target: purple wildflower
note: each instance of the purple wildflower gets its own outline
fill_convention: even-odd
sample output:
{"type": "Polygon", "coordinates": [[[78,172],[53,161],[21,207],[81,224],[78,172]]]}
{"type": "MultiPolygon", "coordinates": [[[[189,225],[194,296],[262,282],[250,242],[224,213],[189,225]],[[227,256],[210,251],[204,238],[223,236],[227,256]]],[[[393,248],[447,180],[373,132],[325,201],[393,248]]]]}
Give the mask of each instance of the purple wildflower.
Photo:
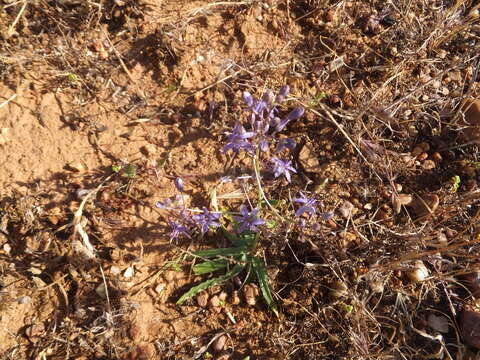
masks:
{"type": "Polygon", "coordinates": [[[275,100],[276,103],[280,103],[285,100],[286,96],[287,97],[290,90],[290,89],[288,85],[284,85],[280,90],[275,100]]]}
{"type": "Polygon", "coordinates": [[[171,229],[170,238],[171,241],[178,238],[181,234],[185,235],[186,237],[191,238],[191,236],[189,232],[189,229],[181,224],[176,222],[169,219],[168,218],[168,223],[171,229]]]}
{"type": "Polygon", "coordinates": [[[246,132],[243,126],[239,123],[237,123],[234,128],[232,132],[228,137],[227,141],[228,141],[223,150],[225,153],[231,149],[236,153],[243,149],[247,151],[253,151],[253,147],[246,139],[253,137],[255,134],[252,132],[246,132]]]}
{"type": "Polygon", "coordinates": [[[179,190],[180,192],[184,192],[185,188],[184,190],[184,184],[183,180],[179,177],[178,176],[175,180],[175,185],[178,191],[179,190]]]}
{"type": "Polygon", "coordinates": [[[257,216],[260,209],[256,208],[249,212],[245,205],[240,205],[240,212],[241,216],[234,216],[234,220],[239,224],[238,231],[239,233],[243,233],[244,231],[249,230],[253,232],[257,232],[258,230],[257,226],[265,224],[265,221],[257,216]]]}
{"type": "Polygon", "coordinates": [[[164,202],[159,202],[161,201],[156,202],[156,207],[160,209],[167,210],[175,210],[179,209],[183,207],[183,196],[178,194],[174,196],[166,199],[164,202]]]}
{"type": "Polygon", "coordinates": [[[278,118],[278,117],[274,119],[275,128],[275,132],[281,132],[286,126],[290,121],[295,120],[299,118],[303,115],[304,111],[304,109],[300,107],[298,107],[294,109],[283,119],[278,118]]]}
{"type": "Polygon", "coordinates": [[[304,204],[296,211],[295,215],[298,217],[305,213],[306,212],[311,215],[314,215],[316,212],[316,208],[315,210],[314,204],[317,200],[313,196],[312,198],[308,198],[302,193],[300,193],[300,197],[296,198],[292,200],[297,203],[304,204]]]}
{"type": "Polygon", "coordinates": [[[271,159],[271,160],[273,164],[273,170],[275,178],[277,178],[282,175],[284,175],[288,182],[291,182],[291,176],[290,172],[296,173],[296,171],[291,164],[291,160],[282,160],[276,157],[275,157],[271,159]]]}
{"type": "Polygon", "coordinates": [[[202,235],[203,235],[208,231],[209,227],[218,227],[221,225],[218,221],[220,218],[221,214],[219,213],[213,213],[209,212],[207,208],[203,207],[203,211],[201,214],[195,215],[192,217],[193,219],[197,224],[200,228],[202,235]]]}

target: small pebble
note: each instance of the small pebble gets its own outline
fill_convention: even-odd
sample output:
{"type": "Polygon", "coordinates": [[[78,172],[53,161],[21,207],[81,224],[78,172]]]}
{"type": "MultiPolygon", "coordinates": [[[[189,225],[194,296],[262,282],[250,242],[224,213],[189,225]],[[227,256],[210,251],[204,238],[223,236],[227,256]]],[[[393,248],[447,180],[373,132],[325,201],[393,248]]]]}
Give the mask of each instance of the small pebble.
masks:
{"type": "Polygon", "coordinates": [[[227,338],[227,336],[225,335],[221,335],[215,339],[212,344],[212,350],[216,353],[222,351],[225,346],[227,338]]]}
{"type": "Polygon", "coordinates": [[[441,154],[438,152],[434,152],[436,153],[433,153],[431,157],[432,157],[433,161],[437,162],[441,162],[443,160],[441,154]]]}
{"type": "Polygon", "coordinates": [[[134,271],[133,267],[128,267],[125,271],[123,275],[126,278],[130,278],[134,276],[134,271]]]}
{"type": "Polygon", "coordinates": [[[422,165],[422,168],[426,170],[430,170],[434,169],[436,165],[434,161],[432,160],[425,160],[422,165]]]}
{"type": "Polygon", "coordinates": [[[209,294],[206,291],[202,291],[198,294],[197,295],[196,299],[198,306],[199,306],[203,308],[207,307],[209,298],[209,294]]]}
{"type": "Polygon", "coordinates": [[[102,282],[101,284],[96,287],[95,291],[97,294],[99,296],[104,299],[108,298],[107,297],[107,291],[105,285],[106,284],[102,282]]]}
{"type": "Polygon", "coordinates": [[[155,292],[158,294],[161,294],[165,289],[166,285],[164,283],[160,283],[158,284],[157,284],[155,288],[155,292]]]}
{"type": "Polygon", "coordinates": [[[412,156],[416,157],[420,155],[421,153],[422,155],[423,150],[420,146],[416,146],[412,151],[412,153],[411,151],[412,156]]]}
{"type": "Polygon", "coordinates": [[[7,243],[6,243],[3,245],[3,249],[8,256],[11,252],[11,248],[12,249],[10,245],[7,243]]]}
{"type": "Polygon", "coordinates": [[[230,298],[230,302],[232,305],[236,305],[240,304],[241,300],[239,294],[237,290],[236,290],[234,291],[233,291],[231,296],[230,298]]]}
{"type": "Polygon", "coordinates": [[[256,299],[259,294],[259,290],[257,285],[252,283],[249,283],[244,286],[243,290],[245,299],[247,304],[251,306],[255,306],[256,304],[256,299]]]}
{"type": "Polygon", "coordinates": [[[424,281],[425,279],[429,277],[429,271],[421,260],[417,260],[419,261],[415,261],[415,263],[413,269],[409,270],[406,272],[407,276],[412,283],[415,283],[424,281]]]}
{"type": "Polygon", "coordinates": [[[342,217],[343,217],[346,219],[352,216],[352,215],[354,211],[355,207],[352,203],[348,201],[344,201],[340,207],[338,209],[342,217]]]}
{"type": "Polygon", "coordinates": [[[208,308],[213,311],[217,313],[219,313],[221,310],[221,302],[218,296],[217,295],[213,295],[208,302],[208,308]]]}
{"type": "Polygon", "coordinates": [[[428,158],[428,154],[425,152],[421,153],[421,154],[417,156],[417,160],[419,161],[423,161],[427,159],[428,158]]]}
{"type": "Polygon", "coordinates": [[[110,267],[110,273],[115,276],[120,274],[121,273],[121,269],[117,266],[114,265],[110,267]]]}

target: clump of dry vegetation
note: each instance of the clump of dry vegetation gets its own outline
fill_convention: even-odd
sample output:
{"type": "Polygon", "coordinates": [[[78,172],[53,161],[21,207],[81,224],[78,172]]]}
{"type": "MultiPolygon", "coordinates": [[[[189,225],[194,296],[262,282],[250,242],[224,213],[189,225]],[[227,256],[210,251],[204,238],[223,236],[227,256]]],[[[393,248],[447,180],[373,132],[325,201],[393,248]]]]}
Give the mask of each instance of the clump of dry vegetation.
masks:
{"type": "Polygon", "coordinates": [[[0,338],[0,354],[6,359],[321,359],[475,359],[480,348],[479,265],[480,83],[480,6],[473,1],[362,1],[358,0],[206,1],[4,1],[0,2],[0,159],[5,169],[0,178],[0,338]]]}

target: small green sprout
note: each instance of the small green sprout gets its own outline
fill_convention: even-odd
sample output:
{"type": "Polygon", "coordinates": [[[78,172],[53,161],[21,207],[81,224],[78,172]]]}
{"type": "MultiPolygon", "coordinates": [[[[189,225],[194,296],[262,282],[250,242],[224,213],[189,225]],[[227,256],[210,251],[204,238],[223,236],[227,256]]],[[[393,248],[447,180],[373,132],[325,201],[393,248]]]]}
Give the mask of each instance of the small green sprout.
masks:
{"type": "Polygon", "coordinates": [[[457,192],[461,183],[461,181],[460,176],[456,175],[451,178],[452,184],[452,190],[454,193],[457,192]]]}

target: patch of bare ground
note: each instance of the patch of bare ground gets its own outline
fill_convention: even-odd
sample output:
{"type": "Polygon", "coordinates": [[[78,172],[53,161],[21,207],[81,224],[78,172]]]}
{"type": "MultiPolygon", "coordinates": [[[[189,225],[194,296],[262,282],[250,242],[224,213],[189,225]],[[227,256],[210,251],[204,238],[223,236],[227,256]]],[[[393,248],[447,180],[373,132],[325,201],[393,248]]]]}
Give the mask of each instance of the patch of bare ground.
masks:
{"type": "Polygon", "coordinates": [[[327,1],[305,0],[265,1],[130,1],[2,1],[0,17],[0,262],[0,355],[6,359],[472,359],[479,355],[478,296],[480,131],[478,116],[480,45],[479,6],[473,1],[327,1]],[[191,251],[230,246],[220,231],[211,231],[203,238],[170,240],[167,214],[154,205],[176,194],[174,179],[181,176],[185,183],[183,201],[190,207],[236,208],[254,185],[236,177],[250,174],[251,158],[243,154],[234,158],[223,152],[225,133],[243,116],[242,92],[246,90],[259,97],[267,88],[277,90],[286,83],[292,88],[282,112],[303,105],[306,115],[288,125],[283,134],[296,140],[292,163],[297,170],[290,183],[262,173],[267,198],[277,200],[281,218],[294,219],[292,199],[301,191],[317,196],[317,216],[301,226],[278,223],[274,214],[267,215],[270,227],[261,234],[255,255],[264,260],[279,312],[278,318],[265,304],[255,283],[244,284],[252,275],[247,271],[178,305],[179,296],[208,277],[193,274],[191,251]]]}

